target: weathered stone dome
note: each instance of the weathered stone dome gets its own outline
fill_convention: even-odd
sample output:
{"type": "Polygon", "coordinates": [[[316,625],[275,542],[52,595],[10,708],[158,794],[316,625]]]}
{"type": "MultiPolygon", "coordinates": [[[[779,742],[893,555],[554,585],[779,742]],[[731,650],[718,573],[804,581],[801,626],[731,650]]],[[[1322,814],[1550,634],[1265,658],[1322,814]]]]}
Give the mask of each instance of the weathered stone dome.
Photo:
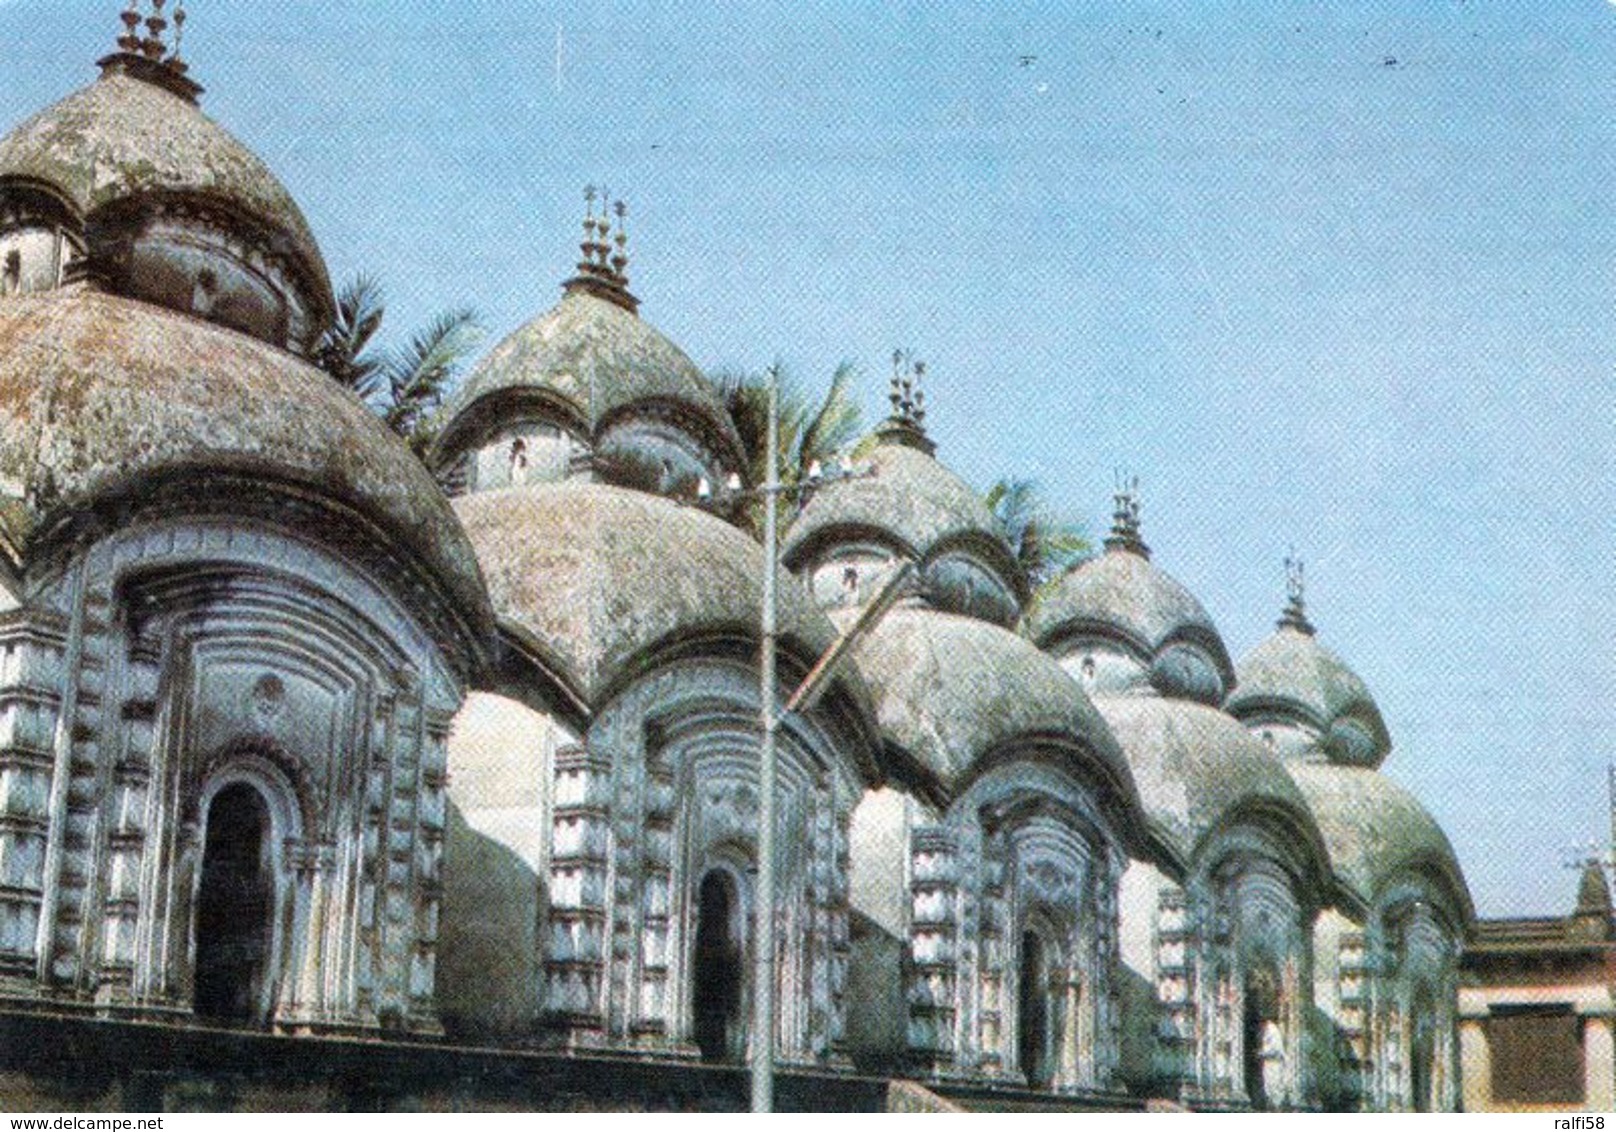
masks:
{"type": "Polygon", "coordinates": [[[1334,653],[1320,644],[1310,630],[1283,623],[1279,629],[1243,659],[1238,668],[1238,686],[1226,705],[1229,712],[1250,724],[1266,716],[1297,720],[1318,734],[1320,748],[1330,761],[1362,766],[1379,766],[1390,750],[1391,740],[1379,710],[1365,683],[1334,653]]]}
{"type": "Polygon", "coordinates": [[[1063,641],[1089,633],[1123,642],[1148,665],[1163,657],[1176,643],[1194,644],[1212,665],[1221,688],[1180,669],[1186,667],[1167,656],[1154,677],[1174,684],[1168,692],[1214,704],[1235,681],[1235,672],[1225,646],[1210,616],[1192,593],[1143,554],[1121,548],[1113,548],[1081,564],[1037,593],[1023,617],[1022,631],[1039,646],[1059,653],[1063,641]]]}
{"type": "Polygon", "coordinates": [[[1236,814],[1276,816],[1314,846],[1322,868],[1323,848],[1306,802],[1282,764],[1236,721],[1219,710],[1197,703],[1144,696],[1096,696],[1093,702],[1113,732],[1132,770],[1154,836],[1181,865],[1187,865],[1204,839],[1236,814]]]}
{"type": "MultiPolygon", "coordinates": [[[[923,608],[901,606],[890,611],[858,645],[854,657],[872,692],[884,742],[915,764],[915,769],[930,781],[917,784],[942,801],[954,796],[995,756],[1023,741],[1042,741],[1080,753],[1074,770],[1098,783],[1111,805],[1135,814],[1139,799],[1126,760],[1107,726],[1083,692],[1058,664],[1011,632],[976,619],[923,608]]],[[[1132,828],[1131,821],[1119,824],[1118,829],[1132,828]]]]}
{"type": "Polygon", "coordinates": [[[570,289],[555,307],[511,333],[477,364],[448,403],[439,418],[448,423],[439,444],[440,452],[454,448],[458,433],[506,405],[526,400],[543,402],[567,422],[593,439],[616,414],[632,406],[663,406],[733,466],[741,466],[741,445],[732,420],[714,387],[683,351],[634,312],[582,289],[570,289]]]}
{"type": "MultiPolygon", "coordinates": [[[[754,541],[721,519],[652,495],[606,485],[569,481],[472,493],[453,502],[480,559],[494,607],[503,625],[585,704],[596,707],[668,650],[717,639],[756,641],[761,604],[762,553],[754,541]]],[[[810,664],[835,640],[835,628],[783,570],[777,592],[782,647],[810,664]]],[[[867,696],[857,674],[838,678],[857,697],[867,696]]]]}
{"type": "Polygon", "coordinates": [[[1464,876],[1447,837],[1423,806],[1408,792],[1376,770],[1367,768],[1304,763],[1290,765],[1289,771],[1315,817],[1329,853],[1332,869],[1339,880],[1367,907],[1372,907],[1393,882],[1418,872],[1445,887],[1453,912],[1467,921],[1475,915],[1464,876]]]}
{"type": "Polygon", "coordinates": [[[789,528],[782,546],[782,560],[793,567],[830,539],[861,534],[895,542],[904,554],[920,562],[951,543],[968,543],[990,550],[1009,582],[1024,587],[998,525],[979,494],[927,452],[903,444],[886,442],[873,445],[860,459],[874,474],[834,483],[814,493],[789,528]]]}
{"type": "Polygon", "coordinates": [[[71,205],[82,223],[106,208],[146,196],[173,195],[200,198],[246,219],[272,239],[274,250],[292,263],[323,318],[334,308],[327,270],[316,242],[300,209],[269,167],[188,99],[117,68],[108,68],[99,79],[18,125],[0,141],[0,180],[47,186],[71,205]]]}
{"type": "Polygon", "coordinates": [[[475,555],[444,497],[416,458],[362,405],[312,366],[248,336],[137,301],[72,287],[33,295],[12,296],[0,304],[0,540],[13,559],[21,562],[39,539],[96,519],[98,507],[142,500],[164,484],[209,474],[282,485],[352,510],[383,532],[390,558],[419,565],[419,574],[446,595],[467,629],[481,641],[492,626],[475,555]]]}

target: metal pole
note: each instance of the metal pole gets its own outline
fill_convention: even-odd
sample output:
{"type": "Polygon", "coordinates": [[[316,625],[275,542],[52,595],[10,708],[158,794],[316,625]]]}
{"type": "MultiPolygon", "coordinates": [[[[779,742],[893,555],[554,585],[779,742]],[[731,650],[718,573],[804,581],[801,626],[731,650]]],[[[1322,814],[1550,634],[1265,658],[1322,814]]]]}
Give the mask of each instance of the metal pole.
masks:
{"type": "Polygon", "coordinates": [[[775,955],[775,889],[776,731],[776,596],[778,469],[778,374],[771,367],[768,382],[765,475],[762,491],[764,506],[764,574],[762,591],[760,681],[762,739],[760,752],[757,881],[755,917],[754,1019],[752,1041],[751,1108],[754,1113],[773,1112],[775,955]]]}

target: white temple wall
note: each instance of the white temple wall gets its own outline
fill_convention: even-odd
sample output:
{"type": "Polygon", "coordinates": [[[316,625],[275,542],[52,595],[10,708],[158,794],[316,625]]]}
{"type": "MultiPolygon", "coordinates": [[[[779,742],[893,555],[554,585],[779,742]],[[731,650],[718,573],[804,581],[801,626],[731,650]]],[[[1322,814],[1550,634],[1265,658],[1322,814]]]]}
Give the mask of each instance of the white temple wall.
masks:
{"type": "Polygon", "coordinates": [[[435,975],[447,729],[462,692],[428,634],[369,578],[315,546],[263,524],[196,520],[139,522],[79,553],[4,630],[12,656],[0,695],[0,771],[8,820],[0,830],[0,860],[12,875],[0,906],[0,995],[91,1003],[115,1013],[147,1018],[223,1009],[247,1023],[302,1030],[436,1029],[435,975]],[[227,947],[203,924],[216,892],[212,867],[239,856],[263,921],[218,930],[248,933],[227,947]],[[252,961],[229,975],[213,961],[240,943],[252,961]],[[239,799],[233,827],[214,804],[239,799]]]}
{"type": "Polygon", "coordinates": [[[542,984],[542,926],[546,915],[551,819],[551,787],[557,750],[578,744],[578,735],[556,719],[500,696],[474,691],[456,717],[449,741],[449,816],[438,998],[445,1027],[455,1034],[482,1039],[534,1040],[538,1035],[542,984]]]}

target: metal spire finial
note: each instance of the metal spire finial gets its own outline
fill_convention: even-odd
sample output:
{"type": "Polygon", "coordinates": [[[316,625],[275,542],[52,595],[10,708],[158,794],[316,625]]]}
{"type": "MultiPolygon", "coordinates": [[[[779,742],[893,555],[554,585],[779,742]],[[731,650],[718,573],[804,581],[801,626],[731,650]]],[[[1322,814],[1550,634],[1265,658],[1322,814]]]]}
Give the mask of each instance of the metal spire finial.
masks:
{"type": "Polygon", "coordinates": [[[632,313],[637,313],[638,301],[629,291],[626,270],[628,264],[626,223],[627,207],[623,200],[613,200],[609,187],[589,183],[584,190],[586,210],[583,220],[583,239],[579,246],[582,256],[576,265],[576,274],[563,285],[568,293],[581,291],[610,302],[632,313]],[[598,214],[595,207],[597,199],[601,202],[598,214]],[[615,235],[613,231],[613,215],[616,219],[615,235]]]}
{"type": "Polygon", "coordinates": [[[141,47],[141,40],[138,30],[141,18],[137,0],[128,0],[128,6],[120,15],[120,20],[124,27],[123,34],[116,39],[117,47],[123,52],[131,54],[139,54],[141,47]]]}
{"type": "Polygon", "coordinates": [[[924,426],[926,414],[924,383],[927,368],[925,362],[914,358],[912,351],[899,348],[894,350],[892,356],[893,369],[888,397],[891,404],[891,413],[876,434],[887,440],[913,447],[930,454],[935,453],[935,445],[926,435],[924,426]]]}
{"type": "Polygon", "coordinates": [[[1119,468],[1114,470],[1113,521],[1112,530],[1104,542],[1105,549],[1132,553],[1148,559],[1151,551],[1143,541],[1141,532],[1140,478],[1119,468]]]}
{"type": "Polygon", "coordinates": [[[1305,610],[1305,585],[1304,564],[1293,545],[1284,560],[1286,576],[1286,606],[1277,624],[1281,628],[1289,628],[1309,636],[1315,635],[1315,628],[1307,618],[1305,610]]]}
{"type": "Polygon", "coordinates": [[[174,32],[173,47],[166,62],[168,66],[178,73],[182,75],[189,69],[187,63],[182,59],[183,33],[187,16],[184,6],[184,0],[177,0],[173,18],[174,32]]]}
{"type": "Polygon", "coordinates": [[[145,20],[147,35],[140,45],[140,51],[149,59],[160,62],[166,50],[166,46],[163,40],[163,32],[168,26],[168,20],[163,17],[163,7],[167,0],[151,0],[152,8],[151,14],[145,20]]]}
{"type": "Polygon", "coordinates": [[[611,261],[613,279],[618,285],[626,288],[628,284],[626,269],[629,262],[626,252],[627,237],[626,228],[627,204],[619,198],[611,207],[616,219],[616,229],[613,239],[616,249],[611,261]]]}

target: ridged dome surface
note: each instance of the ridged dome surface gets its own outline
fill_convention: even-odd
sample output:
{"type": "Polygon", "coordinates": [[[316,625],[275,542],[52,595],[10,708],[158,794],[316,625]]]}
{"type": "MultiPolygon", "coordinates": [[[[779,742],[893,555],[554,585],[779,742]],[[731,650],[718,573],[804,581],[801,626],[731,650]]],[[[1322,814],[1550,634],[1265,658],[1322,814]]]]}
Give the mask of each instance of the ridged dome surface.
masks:
{"type": "Polygon", "coordinates": [[[92,515],[98,503],[139,496],[160,481],[200,472],[222,472],[300,486],[299,490],[347,505],[377,524],[395,544],[392,553],[420,563],[447,593],[475,632],[486,633],[492,623],[475,556],[444,496],[416,458],[360,402],[307,363],[245,335],[133,300],[72,287],[0,300],[0,529],[14,557],[24,557],[37,534],[92,515]]]}
{"type": "Polygon", "coordinates": [[[108,205],[148,194],[183,194],[204,197],[248,216],[281,244],[275,249],[293,261],[309,282],[316,300],[329,310],[334,308],[327,270],[316,242],[299,207],[267,165],[191,102],[148,82],[111,69],[94,82],[18,125],[0,140],[0,178],[41,182],[53,188],[85,218],[108,205]]]}
{"type": "Polygon", "coordinates": [[[1063,638],[1090,630],[1121,637],[1146,658],[1152,658],[1173,642],[1185,641],[1200,645],[1214,665],[1226,689],[1235,682],[1235,672],[1223,642],[1209,614],[1188,589],[1143,555],[1124,550],[1111,550],[1084,562],[1035,594],[1023,618],[1022,632],[1042,648],[1057,647],[1063,638]]]}
{"type": "Polygon", "coordinates": [[[1421,872],[1438,880],[1454,903],[1454,910],[1467,921],[1475,915],[1468,888],[1448,838],[1424,807],[1407,791],[1374,769],[1320,764],[1293,764],[1289,769],[1315,817],[1328,850],[1333,871],[1366,906],[1372,906],[1390,883],[1411,873],[1421,872]]]}
{"type": "Polygon", "coordinates": [[[1116,737],[1128,761],[1153,830],[1183,864],[1190,862],[1202,840],[1242,809],[1261,809],[1286,814],[1294,827],[1323,854],[1318,835],[1304,798],[1280,761],[1235,720],[1220,711],[1197,703],[1146,696],[1095,696],[1094,703],[1116,737]]]}
{"type": "Polygon", "coordinates": [[[875,532],[896,540],[904,552],[923,560],[940,547],[958,539],[988,549],[1015,589],[1023,585],[999,526],[979,494],[935,458],[915,448],[895,443],[878,443],[860,458],[873,474],[830,484],[812,495],[786,533],[781,558],[794,568],[828,537],[875,532]]]}
{"type": "Polygon", "coordinates": [[[1128,766],[1109,729],[1082,691],[1058,664],[1011,632],[973,618],[926,609],[899,606],[887,614],[855,649],[856,662],[871,688],[884,741],[902,751],[931,778],[934,792],[949,798],[969,782],[980,761],[1017,742],[1041,738],[1083,750],[1083,771],[1102,782],[1115,804],[1137,813],[1138,797],[1128,766]]]}
{"type": "Polygon", "coordinates": [[[1281,627],[1243,659],[1237,669],[1238,684],[1225,709],[1243,720],[1269,710],[1298,715],[1321,733],[1329,756],[1368,766],[1377,766],[1390,750],[1391,740],[1378,708],[1365,683],[1337,655],[1319,643],[1314,635],[1289,627],[1281,627]],[[1369,739],[1369,746],[1354,752],[1363,745],[1351,731],[1360,730],[1369,739]],[[1353,729],[1337,727],[1344,722],[1356,725],[1353,729]]]}
{"type": "MultiPolygon", "coordinates": [[[[582,701],[596,708],[663,648],[713,637],[756,639],[761,606],[762,552],[754,541],[717,517],[647,494],[612,486],[568,481],[472,493],[453,502],[479,557],[496,613],[503,624],[556,671],[582,701]]],[[[790,576],[781,571],[778,592],[779,624],[783,645],[810,663],[834,642],[835,629],[790,576]]],[[[866,697],[856,673],[838,678],[858,697],[866,697]]]]}
{"type": "Polygon", "coordinates": [[[591,435],[618,410],[637,403],[656,402],[672,405],[696,422],[702,439],[739,467],[742,448],[732,420],[714,387],[684,352],[647,322],[614,303],[580,290],[567,293],[556,306],[505,337],[469,374],[439,416],[449,429],[479,403],[507,394],[538,394],[554,401],[591,435]]]}

